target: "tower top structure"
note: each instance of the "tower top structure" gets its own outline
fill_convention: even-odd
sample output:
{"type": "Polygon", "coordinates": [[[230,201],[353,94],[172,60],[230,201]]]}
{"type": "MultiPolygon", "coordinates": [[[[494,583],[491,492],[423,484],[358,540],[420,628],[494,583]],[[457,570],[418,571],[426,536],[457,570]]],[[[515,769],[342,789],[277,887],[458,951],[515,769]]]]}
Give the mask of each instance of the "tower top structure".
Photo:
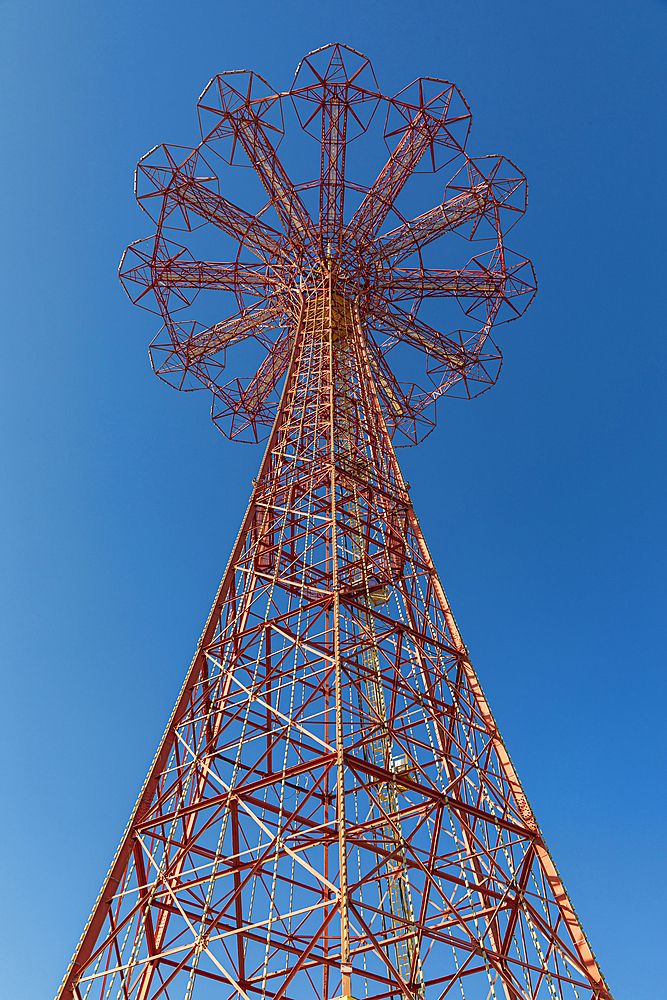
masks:
{"type": "Polygon", "coordinates": [[[183,390],[206,386],[214,392],[213,418],[231,438],[254,441],[265,436],[275,417],[280,385],[292,350],[298,313],[305,299],[316,312],[324,284],[331,287],[336,301],[354,300],[364,329],[383,414],[396,444],[414,444],[434,427],[436,402],[443,394],[472,397],[488,389],[497,379],[503,355],[490,337],[492,327],[522,315],[534,296],[535,282],[531,262],[506,248],[505,236],[527,208],[527,185],[524,175],[504,156],[470,157],[466,151],[472,113],[456,86],[443,80],[420,78],[390,98],[382,94],[369,59],[349,47],[334,43],[307,55],[299,64],[291,90],[279,93],[255,72],[231,71],[212,78],[198,102],[201,142],[194,148],[158,145],[138,162],[135,187],[139,203],[158,225],[157,236],[131,244],[121,263],[122,280],[133,302],[159,311],[165,324],[150,348],[155,373],[183,390]],[[255,168],[258,210],[245,211],[226,199],[218,174],[230,164],[255,168]],[[410,214],[421,204],[403,188],[413,173],[435,174],[441,201],[415,217],[410,214]],[[259,351],[245,353],[257,367],[248,377],[228,379],[226,351],[250,339],[259,351]],[[456,328],[441,333],[418,316],[427,300],[448,300],[456,328]],[[225,262],[199,260],[173,236],[185,230],[193,235],[198,246],[224,245],[230,251],[225,262]],[[310,168],[316,177],[293,182],[278,153],[290,118],[298,133],[286,151],[300,173],[310,168]],[[436,242],[445,240],[453,267],[430,267],[436,242]],[[220,296],[209,304],[211,292],[226,292],[232,315],[220,319],[220,296]],[[362,157],[357,148],[365,136],[371,155],[362,157]],[[379,162],[375,180],[366,162],[379,162]]]}

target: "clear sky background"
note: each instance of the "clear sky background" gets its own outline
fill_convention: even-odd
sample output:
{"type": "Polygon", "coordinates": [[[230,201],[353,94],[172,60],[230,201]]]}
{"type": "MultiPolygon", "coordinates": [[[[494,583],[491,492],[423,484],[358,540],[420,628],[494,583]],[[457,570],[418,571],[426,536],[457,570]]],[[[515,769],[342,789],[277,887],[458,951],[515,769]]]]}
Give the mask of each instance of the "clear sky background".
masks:
{"type": "Polygon", "coordinates": [[[125,244],[153,231],[133,199],[132,176],[136,160],[157,142],[196,142],[196,99],[212,75],[227,68],[256,69],[278,89],[288,89],[301,55],[330,41],[343,41],[371,57],[382,89],[391,95],[420,74],[448,78],[460,87],[474,114],[469,152],[506,154],[529,175],[530,209],[509,244],[534,260],[541,291],[524,319],[498,330],[506,362],[498,385],[475,402],[444,401],[436,434],[401,457],[419,516],[465,639],[558,865],[617,1000],[667,998],[665,975],[665,526],[665,86],[667,4],[658,0],[376,0],[185,2],[170,0],[0,0],[1,224],[1,532],[2,767],[0,771],[0,996],[9,1000],[49,1000],[55,993],[111,860],[190,660],[245,508],[261,449],[227,442],[209,420],[207,394],[178,394],[152,375],[146,352],[159,321],[128,303],[115,274],[125,244]]]}

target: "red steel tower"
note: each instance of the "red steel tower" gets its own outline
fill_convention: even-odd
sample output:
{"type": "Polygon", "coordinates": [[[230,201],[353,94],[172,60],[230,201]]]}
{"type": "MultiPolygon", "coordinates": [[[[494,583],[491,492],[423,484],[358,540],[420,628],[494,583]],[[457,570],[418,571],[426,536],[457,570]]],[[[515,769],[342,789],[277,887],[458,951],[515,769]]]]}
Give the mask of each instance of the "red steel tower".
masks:
{"type": "MultiPolygon", "coordinates": [[[[492,325],[521,315],[536,290],[530,262],[506,249],[503,235],[526,209],[526,178],[504,157],[470,158],[465,151],[471,113],[456,87],[443,81],[421,78],[391,99],[381,95],[369,60],[342,45],[330,45],[303,59],[290,92],[277,93],[254,73],[223,74],[213,79],[199,101],[202,141],[194,149],[158,146],[138,163],[137,198],[158,224],[156,237],[130,246],[121,265],[122,279],[134,302],[156,304],[165,324],[150,348],[156,373],[180,388],[212,388],[214,420],[231,439],[268,440],[247,511],[199,645],[138,801],[58,996],[66,1000],[331,1000],[335,997],[487,1000],[608,1000],[610,995],[485,699],[433,563],[396,458],[396,444],[415,443],[433,428],[440,395],[476,396],[496,382],[502,356],[489,336],[492,325]],[[289,116],[318,143],[317,179],[294,185],[276,153],[289,116]],[[220,166],[239,162],[253,167],[266,203],[252,213],[235,206],[219,190],[220,166]],[[414,171],[436,172],[446,166],[450,177],[441,204],[418,216],[404,185],[414,171]],[[466,328],[445,335],[423,321],[436,298],[438,317],[461,308],[466,328]],[[347,178],[384,148],[386,162],[370,187],[347,178]],[[463,265],[446,271],[430,265],[435,242],[463,265]],[[227,352],[252,366],[252,377],[228,379],[227,352]],[[166,236],[181,228],[198,257],[166,236]],[[235,298],[231,318],[219,320],[223,296],[235,298]],[[222,244],[225,262],[203,260],[222,244]],[[352,142],[365,133],[365,160],[352,142]]],[[[299,168],[313,146],[297,128],[290,152],[299,168]]]]}

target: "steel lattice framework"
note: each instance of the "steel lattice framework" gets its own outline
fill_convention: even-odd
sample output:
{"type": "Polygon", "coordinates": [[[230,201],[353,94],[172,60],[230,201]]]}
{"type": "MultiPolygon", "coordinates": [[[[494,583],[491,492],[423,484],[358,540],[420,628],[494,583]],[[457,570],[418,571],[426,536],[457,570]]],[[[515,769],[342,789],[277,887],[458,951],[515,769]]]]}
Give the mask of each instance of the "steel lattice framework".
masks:
{"type": "Polygon", "coordinates": [[[211,387],[214,419],[231,438],[268,441],[250,503],[199,646],[127,829],[58,996],[71,1000],[213,999],[330,1000],[333,996],[545,1000],[611,997],[545,843],[477,679],[427,548],[396,458],[395,442],[414,443],[434,426],[434,404],[443,393],[474,396],[495,383],[502,357],[489,335],[494,323],[520,315],[536,289],[530,262],[506,250],[502,233],[526,210],[526,178],[504,157],[469,158],[465,151],[471,113],[457,89],[446,82],[421,78],[392,99],[382,96],[367,58],[334,44],[303,59],[291,91],[279,95],[254,73],[223,74],[212,80],[199,101],[202,141],[194,150],[157,146],[137,166],[137,198],[158,220],[157,236],[129,247],[120,268],[133,300],[156,303],[165,323],[150,349],[157,374],[182,388],[211,387]],[[320,146],[317,180],[294,186],[276,153],[287,115],[294,115],[320,146]],[[410,174],[447,165],[451,176],[441,205],[409,221],[398,209],[410,174]],[[254,214],[240,209],[220,194],[218,161],[252,165],[269,201],[254,214]],[[378,125],[389,151],[387,161],[371,187],[347,179],[354,139],[378,125]],[[203,262],[165,236],[172,229],[200,230],[237,246],[226,262],[203,262]],[[416,316],[427,298],[451,299],[472,327],[444,335],[416,316]],[[476,244],[463,267],[451,270],[429,268],[428,245],[440,238],[454,250],[476,244]],[[226,320],[190,318],[196,296],[205,311],[209,291],[236,296],[236,313],[226,320]],[[226,380],[226,352],[243,342],[236,352],[257,367],[251,378],[226,380]],[[426,361],[425,386],[414,377],[414,355],[426,361]]]}

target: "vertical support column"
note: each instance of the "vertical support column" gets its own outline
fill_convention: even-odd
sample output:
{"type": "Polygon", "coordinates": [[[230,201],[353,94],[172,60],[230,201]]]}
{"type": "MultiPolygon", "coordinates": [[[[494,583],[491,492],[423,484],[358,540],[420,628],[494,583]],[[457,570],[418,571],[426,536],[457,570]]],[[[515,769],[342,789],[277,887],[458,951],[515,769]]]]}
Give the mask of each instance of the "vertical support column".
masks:
{"type": "Polygon", "coordinates": [[[337,813],[338,819],[341,958],[342,999],[351,997],[351,982],[348,893],[344,768],[344,744],[342,686],[342,669],[340,651],[340,602],[338,576],[336,469],[335,385],[334,374],[334,319],[332,311],[332,283],[331,262],[329,261],[327,296],[327,336],[329,347],[329,417],[330,451],[331,527],[333,608],[335,680],[337,783],[337,813]]]}

